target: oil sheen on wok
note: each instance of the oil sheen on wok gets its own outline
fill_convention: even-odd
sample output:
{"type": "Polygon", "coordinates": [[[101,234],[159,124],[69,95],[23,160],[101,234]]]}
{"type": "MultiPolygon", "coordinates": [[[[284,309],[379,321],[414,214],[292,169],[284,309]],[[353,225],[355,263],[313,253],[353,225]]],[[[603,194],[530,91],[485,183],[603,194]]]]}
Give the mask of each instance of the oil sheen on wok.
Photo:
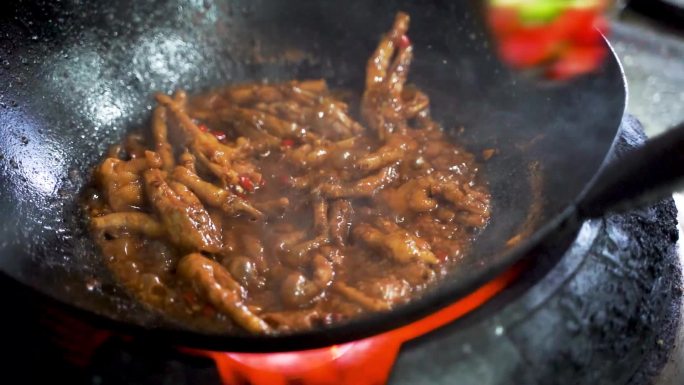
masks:
{"type": "Polygon", "coordinates": [[[358,103],[327,87],[325,80],[294,80],[284,83],[235,84],[190,97],[180,90],[172,95],[158,95],[150,126],[128,135],[122,143],[113,147],[93,172],[93,182],[84,197],[92,233],[112,273],[137,299],[196,330],[272,334],[305,330],[344,321],[368,312],[385,312],[418,296],[452,269],[459,269],[459,261],[489,219],[490,195],[479,174],[475,157],[444,134],[439,124],[431,119],[428,96],[406,81],[414,49],[407,35],[409,17],[401,12],[367,63],[365,88],[358,103]]]}

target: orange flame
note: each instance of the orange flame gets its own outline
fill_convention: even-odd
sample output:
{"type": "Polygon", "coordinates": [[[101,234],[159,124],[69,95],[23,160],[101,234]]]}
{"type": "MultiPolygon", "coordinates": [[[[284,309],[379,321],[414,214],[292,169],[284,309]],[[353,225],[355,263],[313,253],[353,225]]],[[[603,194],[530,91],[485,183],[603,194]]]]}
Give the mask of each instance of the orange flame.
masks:
{"type": "Polygon", "coordinates": [[[400,347],[404,342],[416,338],[453,321],[481,306],[513,282],[522,270],[521,265],[516,265],[498,277],[451,305],[418,321],[388,332],[362,340],[313,350],[279,353],[236,353],[194,350],[184,349],[193,354],[201,355],[214,360],[224,385],[234,385],[248,383],[254,385],[286,385],[295,383],[299,385],[366,385],[386,383],[400,347]]]}

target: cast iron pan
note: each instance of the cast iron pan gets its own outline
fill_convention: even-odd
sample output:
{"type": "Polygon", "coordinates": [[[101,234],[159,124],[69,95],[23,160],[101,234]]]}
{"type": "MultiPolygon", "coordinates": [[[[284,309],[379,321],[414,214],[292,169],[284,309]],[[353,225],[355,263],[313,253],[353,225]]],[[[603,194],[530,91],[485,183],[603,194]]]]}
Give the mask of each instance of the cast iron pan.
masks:
{"type": "MultiPolygon", "coordinates": [[[[100,322],[174,343],[230,351],[275,351],[320,347],[368,336],[405,324],[449,304],[535,251],[572,238],[582,220],[575,206],[602,165],[614,141],[625,106],[626,87],[618,61],[612,54],[598,72],[566,84],[550,84],[509,70],[496,59],[482,17],[472,3],[444,1],[421,2],[317,1],[225,1],[195,0],[82,2],[74,0],[51,3],[36,1],[0,5],[0,145],[0,272],[13,280],[100,322]],[[409,78],[431,96],[435,117],[474,153],[496,147],[498,154],[483,165],[493,196],[493,220],[458,270],[422,299],[395,310],[324,329],[284,336],[216,335],[186,328],[137,303],[111,279],[88,237],[76,199],[94,166],[108,146],[119,141],[127,131],[147,123],[154,91],[170,92],[179,86],[195,92],[226,83],[263,79],[326,78],[332,86],[362,91],[365,61],[399,9],[412,15],[410,35],[415,44],[415,61],[409,78]],[[516,234],[526,239],[511,248],[505,244],[516,234]]],[[[600,185],[590,200],[584,200],[582,215],[599,215],[607,205],[592,205],[615,185],[600,185]]]]}

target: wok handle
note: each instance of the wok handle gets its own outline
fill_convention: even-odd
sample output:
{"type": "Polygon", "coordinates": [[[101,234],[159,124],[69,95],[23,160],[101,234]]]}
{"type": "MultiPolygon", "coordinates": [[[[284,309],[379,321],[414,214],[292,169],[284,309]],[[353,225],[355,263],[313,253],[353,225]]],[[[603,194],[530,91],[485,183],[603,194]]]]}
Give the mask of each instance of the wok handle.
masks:
{"type": "Polygon", "coordinates": [[[617,161],[610,163],[600,172],[592,186],[581,199],[578,205],[578,212],[581,217],[586,218],[600,217],[606,213],[635,208],[668,195],[684,185],[684,122],[665,133],[647,141],[645,145],[627,154],[617,161]]]}

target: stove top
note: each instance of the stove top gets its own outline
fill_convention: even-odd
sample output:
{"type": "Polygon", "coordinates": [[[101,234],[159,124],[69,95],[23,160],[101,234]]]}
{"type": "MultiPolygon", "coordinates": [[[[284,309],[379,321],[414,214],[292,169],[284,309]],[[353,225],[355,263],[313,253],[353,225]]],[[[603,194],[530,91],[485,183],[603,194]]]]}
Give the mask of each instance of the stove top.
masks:
{"type": "MultiPolygon", "coordinates": [[[[653,383],[673,350],[681,314],[681,269],[676,248],[678,236],[675,205],[671,198],[655,205],[629,213],[586,222],[559,262],[557,256],[538,255],[536,264],[513,285],[478,310],[446,326],[405,344],[401,349],[389,378],[389,384],[438,384],[481,385],[560,384],[643,385],[653,383]]],[[[145,340],[116,337],[100,340],[84,326],[61,325],[59,315],[47,314],[16,291],[11,293],[0,331],[5,346],[1,354],[7,384],[60,382],[97,385],[116,384],[221,384],[221,376],[211,360],[182,353],[172,347],[149,343],[145,340]],[[72,331],[68,335],[59,331],[63,327],[72,331]]],[[[615,153],[616,158],[645,140],[641,126],[634,118],[627,116],[623,119],[621,138],[615,153]]],[[[250,383],[246,376],[234,372],[234,383],[241,385],[250,383]]],[[[278,385],[311,384],[296,378],[292,378],[278,385]]]]}

